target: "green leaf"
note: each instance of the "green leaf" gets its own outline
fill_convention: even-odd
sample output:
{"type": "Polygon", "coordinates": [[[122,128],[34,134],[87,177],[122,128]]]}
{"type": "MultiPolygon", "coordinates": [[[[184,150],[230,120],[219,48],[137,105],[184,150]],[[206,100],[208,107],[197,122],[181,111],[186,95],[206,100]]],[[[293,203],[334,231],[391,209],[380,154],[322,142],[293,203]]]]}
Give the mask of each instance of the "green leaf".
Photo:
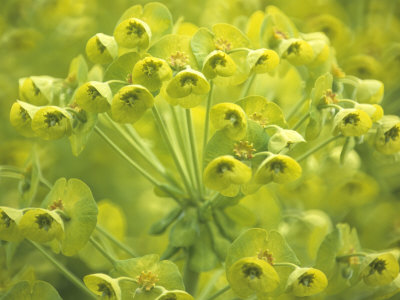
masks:
{"type": "Polygon", "coordinates": [[[98,118],[96,113],[92,113],[82,110],[80,113],[85,121],[78,120],[77,118],[75,125],[72,130],[72,134],[69,137],[69,139],[71,146],[72,153],[77,156],[83,151],[96,124],[98,118]]]}
{"type": "Polygon", "coordinates": [[[93,66],[88,73],[87,80],[90,81],[96,81],[100,82],[103,81],[104,74],[104,70],[102,66],[97,64],[93,66]]]}
{"type": "Polygon", "coordinates": [[[165,5],[158,2],[152,2],[145,5],[143,10],[143,14],[141,19],[149,25],[152,33],[152,43],[158,40],[164,35],[172,33],[173,23],[172,15],[169,10],[165,5]]]}
{"type": "Polygon", "coordinates": [[[179,207],[175,207],[177,208],[172,209],[166,216],[152,225],[149,231],[149,234],[156,235],[163,234],[166,230],[178,217],[182,212],[182,209],[179,207]]]}
{"type": "Polygon", "coordinates": [[[195,242],[199,229],[199,225],[197,219],[197,211],[193,209],[187,209],[180,217],[172,227],[170,233],[169,238],[171,246],[180,247],[187,247],[191,246],[195,242]]]}
{"type": "Polygon", "coordinates": [[[129,83],[129,82],[133,68],[136,63],[140,59],[140,55],[135,52],[129,52],[122,55],[112,62],[109,66],[105,72],[104,76],[104,80],[108,81],[109,80],[120,80],[129,83]]]}
{"type": "Polygon", "coordinates": [[[228,217],[236,223],[242,226],[250,227],[254,226],[257,220],[256,215],[244,206],[239,204],[237,205],[225,207],[224,211],[228,217]]]}
{"type": "Polygon", "coordinates": [[[205,28],[199,28],[192,38],[190,43],[193,54],[196,58],[199,67],[202,68],[204,63],[205,58],[207,57],[209,53],[216,49],[215,46],[213,39],[214,39],[214,34],[209,30],[205,28]]]}
{"type": "Polygon", "coordinates": [[[11,288],[2,298],[2,300],[14,300],[18,299],[29,300],[62,300],[56,289],[48,283],[43,281],[34,281],[32,284],[27,281],[20,281],[11,288]]]}

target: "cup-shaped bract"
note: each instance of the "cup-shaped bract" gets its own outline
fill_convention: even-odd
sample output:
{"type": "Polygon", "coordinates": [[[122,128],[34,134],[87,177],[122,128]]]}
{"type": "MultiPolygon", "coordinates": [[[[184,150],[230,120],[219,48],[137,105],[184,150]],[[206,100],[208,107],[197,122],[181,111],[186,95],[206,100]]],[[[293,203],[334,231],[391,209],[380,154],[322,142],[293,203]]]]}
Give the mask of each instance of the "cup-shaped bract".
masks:
{"type": "Polygon", "coordinates": [[[321,271],[317,269],[313,268],[298,268],[290,274],[287,283],[287,292],[288,292],[298,297],[302,297],[314,295],[324,291],[328,284],[327,276],[321,271]]]}
{"type": "Polygon", "coordinates": [[[72,129],[71,122],[71,118],[70,114],[63,109],[56,106],[46,106],[41,108],[37,111],[33,117],[32,122],[32,128],[35,133],[40,137],[46,140],[53,140],[62,138],[66,135],[70,135],[72,129]]]}
{"type": "Polygon", "coordinates": [[[211,122],[215,129],[220,130],[224,130],[229,138],[235,140],[239,140],[243,138],[246,134],[247,126],[247,122],[246,115],[242,108],[239,105],[231,103],[220,103],[215,105],[211,109],[210,114],[210,118],[211,122]]]}
{"type": "Polygon", "coordinates": [[[377,286],[386,285],[392,282],[399,274],[399,264],[397,258],[391,253],[389,252],[378,255],[372,259],[366,267],[362,270],[360,274],[365,284],[372,286],[377,286]]]}
{"type": "Polygon", "coordinates": [[[218,76],[227,77],[231,76],[235,73],[236,69],[236,65],[232,58],[228,54],[221,50],[214,50],[205,58],[203,67],[202,72],[207,78],[212,79],[218,76]]]}
{"type": "Polygon", "coordinates": [[[105,112],[109,110],[111,106],[110,104],[112,97],[112,92],[108,84],[106,83],[94,81],[91,81],[84,84],[76,90],[75,99],[76,103],[82,108],[88,112],[99,113],[105,112]]]}
{"type": "Polygon", "coordinates": [[[49,242],[55,239],[62,240],[64,233],[64,226],[63,221],[59,215],[56,212],[40,208],[34,208],[30,209],[27,209],[19,221],[18,225],[23,236],[33,241],[42,243],[49,242]]]}
{"type": "Polygon", "coordinates": [[[165,292],[155,299],[156,300],[194,300],[194,299],[191,295],[184,291],[178,290],[170,290],[172,291],[167,291],[165,292]]]}
{"type": "Polygon", "coordinates": [[[267,49],[261,48],[263,49],[251,50],[250,50],[247,57],[247,61],[250,67],[254,72],[254,73],[259,74],[269,72],[274,70],[278,65],[280,60],[278,54],[273,50],[267,49]]]}
{"type": "Polygon", "coordinates": [[[367,79],[365,80],[361,80],[358,85],[356,91],[356,100],[361,103],[371,103],[369,104],[379,103],[382,101],[384,93],[384,86],[382,82],[377,80],[367,79]]]}
{"type": "Polygon", "coordinates": [[[246,257],[237,261],[231,266],[227,272],[227,279],[233,291],[241,297],[246,298],[252,295],[261,293],[263,294],[274,291],[279,286],[280,280],[279,276],[273,267],[266,260],[255,257],[246,257]]]}
{"type": "Polygon", "coordinates": [[[102,33],[98,33],[90,38],[87,43],[85,48],[86,54],[90,61],[96,64],[108,64],[112,62],[118,55],[118,47],[116,42],[113,36],[106,35],[102,33]]]}
{"type": "Polygon", "coordinates": [[[147,49],[150,43],[151,36],[151,32],[150,28],[146,23],[139,19],[135,18],[130,18],[121,22],[115,29],[114,33],[114,37],[116,41],[120,46],[128,48],[137,48],[139,51],[147,49]]]}
{"type": "Polygon", "coordinates": [[[236,195],[239,191],[240,185],[248,182],[251,178],[251,169],[246,165],[233,157],[229,155],[221,156],[216,158],[209,163],[205,169],[203,175],[205,184],[207,188],[218,191],[223,195],[232,197],[236,195]]]}
{"type": "Polygon", "coordinates": [[[147,109],[151,108],[154,103],[154,99],[152,95],[145,87],[138,85],[129,85],[120,89],[114,96],[112,101],[111,110],[113,120],[120,123],[133,123],[143,116],[147,109]]]}
{"type": "Polygon", "coordinates": [[[382,106],[381,106],[378,104],[362,104],[356,103],[354,107],[354,108],[362,110],[368,114],[373,122],[377,122],[378,121],[383,117],[384,113],[382,106]]]}
{"type": "Polygon", "coordinates": [[[31,137],[35,136],[35,134],[32,129],[31,125],[32,123],[32,119],[27,110],[18,102],[14,102],[11,108],[10,113],[10,122],[13,127],[22,135],[26,137],[31,137]]]}
{"type": "Polygon", "coordinates": [[[257,170],[254,176],[255,182],[259,184],[266,184],[270,182],[274,182],[283,184],[291,182],[301,177],[302,172],[302,168],[297,161],[290,157],[285,155],[278,154],[276,155],[271,155],[264,160],[260,165],[257,170]]]}
{"type": "Polygon", "coordinates": [[[291,40],[286,40],[280,45],[281,53],[281,57],[286,59],[292,64],[298,66],[307,64],[311,62],[314,58],[314,52],[312,47],[307,41],[300,39],[289,39],[291,40]]]}
{"type": "Polygon", "coordinates": [[[142,85],[147,88],[150,92],[154,92],[158,91],[161,87],[163,82],[169,80],[172,76],[172,71],[169,65],[165,60],[154,57],[145,57],[145,58],[137,62],[133,68],[132,75],[132,81],[133,83],[142,85]]]}
{"type": "Polygon", "coordinates": [[[17,242],[23,239],[17,224],[19,220],[22,216],[22,211],[13,208],[1,206],[0,209],[0,240],[3,240],[11,242],[17,242]]]}
{"type": "Polygon", "coordinates": [[[334,134],[340,133],[345,136],[360,136],[366,134],[372,126],[372,121],[370,117],[367,113],[362,110],[358,109],[341,109],[336,115],[334,119],[334,134]]]}
{"type": "Polygon", "coordinates": [[[121,290],[117,280],[105,274],[99,273],[94,274],[86,275],[83,280],[87,288],[95,294],[101,297],[101,299],[112,300],[121,300],[121,290]]]}
{"type": "Polygon", "coordinates": [[[388,155],[393,154],[400,151],[400,119],[396,118],[390,118],[390,116],[385,116],[382,123],[378,128],[375,138],[375,142],[374,144],[376,149],[380,152],[388,155]]]}
{"type": "Polygon", "coordinates": [[[25,78],[20,80],[19,93],[20,99],[23,101],[36,105],[45,105],[49,103],[49,99],[45,96],[41,90],[32,78],[28,77],[30,78],[25,78]]]}
{"type": "Polygon", "coordinates": [[[274,153],[278,153],[284,149],[285,148],[289,149],[294,145],[301,142],[305,142],[305,139],[297,131],[293,130],[283,129],[281,129],[271,136],[268,142],[268,150],[274,153]]]}

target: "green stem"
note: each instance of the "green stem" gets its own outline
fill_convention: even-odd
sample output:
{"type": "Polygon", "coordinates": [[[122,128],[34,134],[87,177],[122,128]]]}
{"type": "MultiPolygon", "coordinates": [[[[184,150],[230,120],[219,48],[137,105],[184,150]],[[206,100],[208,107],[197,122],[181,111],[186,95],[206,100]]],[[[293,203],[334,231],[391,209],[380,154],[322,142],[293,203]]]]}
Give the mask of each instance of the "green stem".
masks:
{"type": "Polygon", "coordinates": [[[104,257],[115,267],[117,263],[117,260],[113,257],[106,251],[103,248],[92,236],[89,240],[91,243],[104,257]]]}
{"type": "Polygon", "coordinates": [[[0,168],[0,172],[5,171],[10,171],[16,173],[23,174],[25,172],[24,169],[18,167],[5,165],[1,165],[0,168]]]}
{"type": "Polygon", "coordinates": [[[240,99],[241,99],[247,96],[256,77],[256,73],[252,73],[248,79],[241,95],[240,99]]]}
{"type": "Polygon", "coordinates": [[[188,293],[192,295],[195,295],[197,288],[199,277],[199,273],[197,272],[192,271],[189,266],[189,257],[187,257],[186,263],[184,269],[184,274],[183,279],[185,288],[188,293]]]}
{"type": "Polygon", "coordinates": [[[274,155],[272,152],[266,151],[261,151],[263,152],[259,152],[253,155],[253,157],[263,156],[267,156],[274,155]]]}
{"type": "Polygon", "coordinates": [[[221,295],[226,292],[230,289],[230,286],[228,285],[218,291],[208,298],[207,299],[207,300],[211,300],[215,299],[221,295]]]}
{"type": "Polygon", "coordinates": [[[88,296],[93,299],[97,299],[97,296],[92,293],[89,289],[87,289],[80,279],[79,279],[72,273],[62,265],[43,248],[43,247],[36,243],[32,241],[27,239],[26,241],[43,254],[61,273],[77,287],[88,296]]]}
{"type": "Polygon", "coordinates": [[[339,103],[346,103],[350,104],[354,107],[357,103],[356,101],[348,99],[342,99],[337,102],[339,103]]]}
{"type": "Polygon", "coordinates": [[[300,109],[304,104],[307,100],[307,97],[305,97],[300,101],[298,102],[288,114],[287,119],[286,117],[286,121],[288,121],[293,117],[297,114],[296,113],[300,111],[300,109]]]}
{"type": "Polygon", "coordinates": [[[283,129],[280,127],[280,126],[272,124],[264,126],[264,129],[274,129],[278,131],[283,129]]]}
{"type": "Polygon", "coordinates": [[[213,96],[214,84],[212,80],[211,79],[210,86],[210,90],[208,95],[206,107],[206,111],[204,127],[203,145],[202,156],[202,161],[204,164],[205,155],[205,151],[208,140],[209,128],[210,111],[212,104],[213,100],[213,96]]]}
{"type": "Polygon", "coordinates": [[[24,179],[24,175],[18,173],[10,172],[0,172],[0,177],[8,178],[13,179],[17,179],[19,180],[24,179]]]}
{"type": "Polygon", "coordinates": [[[358,252],[354,253],[345,255],[337,256],[336,259],[337,261],[341,261],[346,262],[347,260],[348,259],[352,257],[363,257],[367,256],[367,254],[363,252],[358,252]]]}
{"type": "Polygon", "coordinates": [[[177,153],[172,145],[170,137],[169,137],[167,132],[166,127],[155,105],[154,107],[153,105],[152,112],[160,131],[160,133],[164,141],[165,142],[170,153],[171,154],[178,171],[188,194],[193,198],[194,198],[193,190],[188,180],[188,177],[179,160],[177,153]]]}
{"type": "Polygon", "coordinates": [[[330,138],[322,142],[322,143],[311,149],[304,154],[298,158],[297,159],[298,163],[299,162],[305,159],[309,156],[316,152],[330,143],[335,140],[343,136],[339,135],[338,135],[336,136],[330,137],[330,138]]]}
{"type": "Polygon", "coordinates": [[[310,114],[308,113],[306,114],[293,126],[292,130],[295,130],[301,126],[310,116],[310,114]]]}
{"type": "Polygon", "coordinates": [[[191,148],[191,152],[194,165],[194,169],[198,188],[198,192],[201,199],[203,192],[203,188],[204,188],[202,184],[199,165],[199,160],[197,150],[195,135],[194,131],[192,118],[191,111],[190,109],[186,109],[186,116],[187,126],[189,134],[191,148]]]}
{"type": "Polygon", "coordinates": [[[292,263],[285,262],[283,263],[274,263],[273,266],[276,267],[290,267],[296,269],[300,267],[292,263]]]}
{"type": "Polygon", "coordinates": [[[179,197],[177,197],[177,192],[179,191],[174,190],[172,187],[162,184],[151,175],[134,161],[123,151],[99,128],[95,126],[95,131],[123,158],[130,164],[130,166],[138,172],[148,180],[155,186],[165,192],[179,203],[180,203],[179,197]]]}
{"type": "Polygon", "coordinates": [[[116,83],[120,83],[126,85],[127,85],[131,84],[125,81],[119,80],[109,80],[105,82],[105,83],[109,84],[116,83]]]}
{"type": "Polygon", "coordinates": [[[339,111],[343,109],[344,108],[340,106],[335,104],[326,104],[321,107],[323,108],[333,108],[339,111]]]}
{"type": "Polygon", "coordinates": [[[248,52],[252,49],[247,48],[243,48],[244,47],[240,48],[236,48],[229,51],[228,50],[228,54],[231,54],[232,53],[246,51],[248,52]]]}
{"type": "Polygon", "coordinates": [[[99,225],[97,225],[96,228],[98,231],[111,241],[121,249],[125,251],[127,253],[132,257],[134,258],[137,257],[137,254],[129,247],[123,243],[118,240],[112,235],[107,231],[99,225]]]}

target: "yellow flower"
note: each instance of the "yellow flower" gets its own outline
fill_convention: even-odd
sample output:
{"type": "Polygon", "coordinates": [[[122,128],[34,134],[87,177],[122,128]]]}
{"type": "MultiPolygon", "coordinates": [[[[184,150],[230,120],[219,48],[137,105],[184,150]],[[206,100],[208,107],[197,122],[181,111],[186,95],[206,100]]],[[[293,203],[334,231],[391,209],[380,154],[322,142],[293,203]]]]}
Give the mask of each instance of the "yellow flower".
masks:
{"type": "Polygon", "coordinates": [[[259,184],[266,184],[272,181],[278,183],[288,183],[297,179],[302,175],[302,169],[298,162],[289,156],[283,155],[277,154],[279,155],[272,155],[265,159],[258,168],[254,176],[255,182],[259,184]]]}
{"type": "Polygon", "coordinates": [[[386,253],[379,255],[370,262],[367,267],[364,268],[361,272],[361,276],[366,284],[372,286],[377,286],[389,284],[391,282],[398,276],[399,272],[399,265],[397,260],[395,256],[391,253],[386,253]]]}
{"type": "Polygon", "coordinates": [[[121,300],[121,290],[117,279],[112,278],[106,274],[98,273],[96,274],[91,274],[84,277],[83,280],[87,288],[97,295],[101,297],[101,299],[112,300],[121,300]]]}
{"type": "Polygon", "coordinates": [[[236,104],[230,103],[220,103],[211,107],[210,115],[210,119],[215,129],[220,130],[224,130],[229,138],[235,140],[239,140],[243,138],[246,134],[247,126],[247,121],[245,113],[241,107],[236,104]]]}
{"type": "Polygon", "coordinates": [[[303,40],[299,39],[292,39],[290,40],[285,40],[280,46],[282,54],[281,56],[289,61],[292,65],[302,65],[310,63],[314,58],[314,53],[313,49],[309,43],[303,40]]]}
{"type": "Polygon", "coordinates": [[[151,36],[151,32],[150,28],[146,23],[139,19],[135,18],[130,18],[123,21],[115,28],[114,35],[115,39],[120,46],[128,48],[136,48],[140,50],[148,48],[150,42],[151,36]]]}
{"type": "Polygon", "coordinates": [[[161,87],[163,82],[169,80],[172,76],[172,71],[170,67],[166,61],[162,59],[154,57],[145,57],[145,58],[137,62],[134,67],[132,73],[132,81],[133,83],[142,85],[147,88],[151,92],[158,91],[161,87]]]}
{"type": "Polygon", "coordinates": [[[32,121],[32,128],[35,133],[40,137],[46,140],[53,140],[62,138],[66,135],[70,135],[72,130],[71,121],[71,116],[64,110],[56,106],[47,106],[39,109],[34,115],[32,121]]]}
{"type": "Polygon", "coordinates": [[[86,45],[85,51],[90,61],[94,63],[102,64],[106,64],[110,63],[117,57],[118,53],[118,48],[114,37],[110,36],[100,33],[99,33],[89,39],[86,45]]]}
{"type": "Polygon", "coordinates": [[[265,73],[274,70],[278,65],[280,60],[278,55],[275,51],[268,49],[256,49],[258,50],[253,50],[249,51],[247,58],[247,61],[253,71],[258,74],[261,73],[265,73]]]}
{"type": "Polygon", "coordinates": [[[154,300],[194,300],[194,298],[189,294],[184,291],[177,290],[173,290],[171,291],[167,291],[163,293],[158,297],[154,300]]]}
{"type": "Polygon", "coordinates": [[[378,128],[375,139],[375,148],[380,152],[388,155],[393,154],[400,151],[400,121],[397,117],[395,118],[389,118],[392,116],[385,116],[384,119],[389,121],[382,122],[381,126],[378,128]]]}
{"type": "Polygon", "coordinates": [[[222,50],[214,50],[205,58],[203,67],[202,72],[207,78],[212,79],[218,76],[227,77],[231,76],[235,73],[236,69],[236,65],[232,58],[222,50]]]}
{"type": "Polygon", "coordinates": [[[372,125],[372,121],[368,114],[362,110],[358,109],[341,109],[336,115],[334,119],[334,133],[335,135],[339,133],[343,134],[345,136],[359,136],[363,135],[368,132],[372,125]]]}
{"type": "Polygon", "coordinates": [[[364,80],[360,81],[357,87],[356,94],[356,100],[361,103],[371,103],[369,104],[379,103],[382,101],[384,93],[384,86],[382,82],[377,80],[364,80]]]}
{"type": "Polygon", "coordinates": [[[76,103],[85,110],[89,112],[98,113],[104,112],[110,109],[110,104],[112,97],[112,93],[110,88],[107,83],[99,82],[95,81],[91,81],[84,84],[76,91],[75,98],[76,103]]]}
{"type": "Polygon", "coordinates": [[[317,269],[311,268],[298,268],[289,275],[287,286],[287,291],[296,296],[301,297],[314,295],[323,291],[328,285],[328,281],[326,275],[321,271],[317,269]]]}

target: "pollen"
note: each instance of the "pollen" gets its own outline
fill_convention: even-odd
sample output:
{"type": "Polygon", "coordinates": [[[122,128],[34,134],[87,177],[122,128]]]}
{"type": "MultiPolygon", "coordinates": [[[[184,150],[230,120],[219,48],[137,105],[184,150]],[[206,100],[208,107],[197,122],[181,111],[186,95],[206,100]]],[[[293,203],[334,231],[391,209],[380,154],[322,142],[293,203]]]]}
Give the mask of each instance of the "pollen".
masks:
{"type": "Polygon", "coordinates": [[[237,143],[235,143],[233,151],[236,156],[241,159],[249,159],[253,158],[253,154],[256,149],[254,149],[253,144],[254,143],[250,143],[247,141],[240,141],[237,143]]]}
{"type": "Polygon", "coordinates": [[[189,59],[188,55],[187,55],[183,52],[177,51],[168,58],[168,62],[173,69],[176,70],[180,70],[184,69],[187,64],[188,66],[189,59]]]}
{"type": "Polygon", "coordinates": [[[55,210],[57,209],[64,210],[63,202],[62,199],[60,199],[53,201],[53,203],[49,206],[49,210],[55,210]]]}
{"type": "Polygon", "coordinates": [[[156,283],[160,280],[159,279],[157,275],[158,274],[154,274],[150,271],[146,272],[142,271],[140,275],[136,277],[137,282],[141,288],[142,288],[146,291],[150,291],[151,289],[155,287],[156,283]]]}
{"type": "Polygon", "coordinates": [[[222,38],[216,38],[214,42],[216,49],[219,50],[226,52],[230,51],[232,48],[232,46],[230,42],[229,41],[222,38]]]}
{"type": "Polygon", "coordinates": [[[261,259],[266,261],[271,265],[275,264],[274,263],[274,258],[272,254],[269,249],[265,249],[267,250],[260,250],[260,251],[257,255],[258,259],[261,259]]]}
{"type": "Polygon", "coordinates": [[[262,114],[255,112],[249,116],[250,119],[258,123],[258,124],[262,126],[266,126],[267,124],[267,119],[262,116],[262,114]]]}

